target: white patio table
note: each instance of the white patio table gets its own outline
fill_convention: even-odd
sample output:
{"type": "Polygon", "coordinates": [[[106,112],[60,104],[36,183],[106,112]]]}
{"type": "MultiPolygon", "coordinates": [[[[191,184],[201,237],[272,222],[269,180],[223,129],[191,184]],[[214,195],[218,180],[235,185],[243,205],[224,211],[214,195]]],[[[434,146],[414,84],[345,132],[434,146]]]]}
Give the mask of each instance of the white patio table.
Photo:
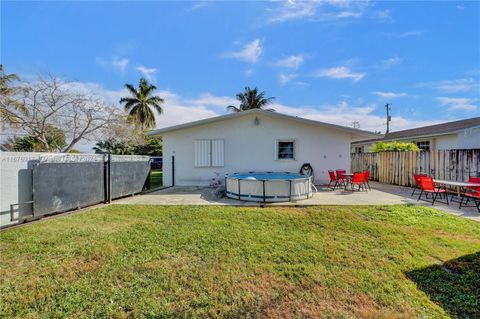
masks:
{"type": "Polygon", "coordinates": [[[457,194],[458,198],[461,198],[461,191],[460,191],[462,187],[480,187],[480,183],[465,182],[461,182],[455,181],[445,180],[433,179],[434,183],[450,186],[456,189],[457,194]]]}

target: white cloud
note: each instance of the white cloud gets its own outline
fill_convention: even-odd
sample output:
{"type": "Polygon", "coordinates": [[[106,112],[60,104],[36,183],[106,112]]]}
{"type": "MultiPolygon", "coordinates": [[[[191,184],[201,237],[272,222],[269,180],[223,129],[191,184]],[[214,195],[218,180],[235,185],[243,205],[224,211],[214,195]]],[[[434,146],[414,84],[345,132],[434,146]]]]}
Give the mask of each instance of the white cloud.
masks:
{"type": "Polygon", "coordinates": [[[103,99],[107,103],[113,106],[120,107],[119,101],[121,97],[128,96],[128,91],[123,88],[116,90],[112,90],[108,89],[101,85],[97,83],[91,82],[67,82],[63,84],[67,88],[83,94],[94,95],[99,97],[103,99]]]}
{"type": "Polygon", "coordinates": [[[138,72],[139,72],[146,78],[150,80],[154,80],[155,78],[155,74],[157,70],[156,68],[148,68],[144,66],[139,66],[135,68],[138,72]]]}
{"type": "Polygon", "coordinates": [[[343,11],[338,13],[337,13],[333,15],[334,17],[339,18],[359,17],[363,14],[363,12],[347,11],[343,11]]]}
{"type": "Polygon", "coordinates": [[[240,50],[232,52],[226,54],[226,56],[232,58],[236,58],[253,64],[257,62],[263,51],[263,49],[262,44],[260,39],[256,39],[244,45],[240,50]]]}
{"type": "Polygon", "coordinates": [[[480,83],[472,78],[462,78],[464,79],[449,80],[429,82],[421,83],[416,86],[421,87],[430,87],[446,93],[455,93],[468,92],[474,90],[480,91],[480,83]]]}
{"type": "Polygon", "coordinates": [[[376,91],[371,93],[374,94],[380,97],[380,98],[391,99],[397,98],[400,97],[404,97],[408,95],[405,93],[384,92],[380,91],[376,91]]]}
{"type": "MultiPolygon", "coordinates": [[[[207,92],[192,98],[188,98],[168,90],[161,90],[154,93],[165,99],[163,106],[164,113],[156,116],[157,127],[160,128],[226,114],[226,105],[239,105],[234,97],[215,95],[207,92]]],[[[278,112],[339,125],[350,126],[353,121],[360,121],[361,129],[373,131],[378,130],[385,131],[385,120],[384,116],[376,114],[376,105],[372,104],[354,106],[345,101],[334,104],[325,104],[314,106],[293,106],[277,103],[270,105],[278,112]]],[[[94,94],[101,97],[120,108],[119,99],[129,94],[125,89],[111,90],[97,83],[88,83],[74,82],[69,84],[81,92],[94,94]]],[[[393,116],[391,124],[392,130],[398,130],[434,124],[441,122],[436,120],[421,121],[399,116],[393,116]]],[[[81,149],[87,151],[91,151],[91,145],[81,149]]]]}
{"type": "MultiPolygon", "coordinates": [[[[194,99],[187,99],[169,90],[160,90],[153,93],[165,99],[165,103],[161,105],[165,112],[160,115],[155,115],[158,128],[175,125],[197,120],[215,116],[225,113],[226,106],[232,104],[238,104],[235,99],[223,96],[216,96],[209,93],[205,93],[194,99]]],[[[88,82],[68,82],[67,86],[82,93],[94,95],[104,99],[108,103],[121,109],[119,102],[120,98],[129,95],[128,91],[124,88],[114,90],[108,89],[98,83],[88,82]]]]}
{"type": "Polygon", "coordinates": [[[294,74],[279,74],[279,80],[280,84],[284,85],[291,81],[292,80],[298,75],[294,74]]]}
{"type": "MultiPolygon", "coordinates": [[[[352,106],[344,100],[338,103],[331,105],[322,105],[315,107],[310,106],[298,107],[293,107],[276,103],[270,106],[277,111],[283,113],[304,118],[335,124],[346,126],[351,126],[351,122],[358,121],[360,124],[360,128],[364,130],[385,132],[385,117],[374,114],[376,106],[372,104],[360,106],[352,106]]],[[[417,127],[436,124],[442,122],[437,120],[414,120],[400,116],[392,116],[391,129],[395,131],[417,127]]]]}
{"type": "Polygon", "coordinates": [[[390,58],[382,61],[382,68],[384,69],[388,69],[397,64],[401,63],[403,60],[403,59],[397,56],[390,58]]]}
{"type": "Polygon", "coordinates": [[[448,110],[451,111],[459,110],[460,111],[475,111],[477,108],[477,106],[473,104],[478,101],[478,99],[468,98],[461,98],[441,97],[437,97],[437,101],[444,106],[447,106],[448,110]]]}
{"type": "Polygon", "coordinates": [[[383,10],[380,10],[376,12],[376,16],[381,20],[386,21],[393,21],[393,18],[391,16],[391,11],[387,9],[383,10]]]}
{"type": "Polygon", "coordinates": [[[201,1],[199,2],[195,2],[192,6],[187,9],[187,11],[193,11],[201,9],[205,7],[210,4],[212,3],[208,1],[201,1]]]}
{"type": "Polygon", "coordinates": [[[283,59],[277,60],[274,64],[275,66],[280,67],[286,68],[297,69],[304,61],[304,56],[299,54],[300,55],[292,55],[287,57],[283,59]]]}
{"type": "MultiPolygon", "coordinates": [[[[156,118],[157,128],[160,128],[180,124],[216,116],[221,115],[215,111],[208,108],[212,102],[207,100],[202,101],[188,100],[183,99],[181,96],[170,91],[161,91],[157,94],[166,100],[162,107],[164,111],[162,115],[156,114],[156,118]]],[[[200,97],[200,99],[205,99],[205,97],[200,97]]]]}
{"type": "Polygon", "coordinates": [[[307,18],[316,21],[327,21],[344,20],[350,18],[357,18],[363,15],[364,11],[369,5],[368,1],[333,0],[316,0],[302,1],[291,0],[283,2],[279,2],[280,4],[273,8],[269,8],[268,12],[270,16],[269,22],[276,23],[307,18]]]}
{"type": "Polygon", "coordinates": [[[124,72],[127,67],[130,61],[126,58],[120,58],[116,56],[110,60],[106,60],[97,56],[96,61],[100,66],[105,67],[111,67],[118,71],[124,72]]]}
{"type": "Polygon", "coordinates": [[[409,31],[398,34],[399,39],[400,38],[411,37],[419,37],[424,35],[425,33],[425,31],[421,30],[411,30],[413,31],[409,31]]]}
{"type": "Polygon", "coordinates": [[[324,69],[319,70],[316,74],[317,77],[326,77],[336,79],[352,79],[353,82],[357,82],[361,80],[362,78],[366,76],[366,73],[356,72],[352,72],[352,71],[349,67],[343,66],[340,66],[336,67],[324,69]]]}
{"type": "Polygon", "coordinates": [[[235,99],[231,97],[225,96],[217,96],[213,95],[210,93],[203,93],[197,98],[186,101],[190,104],[196,105],[207,106],[220,107],[224,109],[229,105],[237,105],[238,103],[239,102],[235,99]]]}
{"type": "Polygon", "coordinates": [[[250,68],[244,71],[245,76],[249,77],[253,75],[255,71],[253,68],[250,68]]]}
{"type": "Polygon", "coordinates": [[[301,86],[307,86],[311,85],[307,82],[301,81],[297,81],[293,83],[296,85],[301,86]]]}
{"type": "Polygon", "coordinates": [[[271,22],[283,22],[289,20],[298,19],[307,17],[311,17],[315,15],[317,8],[320,4],[316,1],[286,1],[282,6],[273,10],[273,14],[270,19],[271,22]]]}
{"type": "Polygon", "coordinates": [[[125,58],[119,58],[115,57],[112,61],[112,64],[114,68],[120,71],[124,71],[126,68],[129,62],[129,60],[125,58]]]}

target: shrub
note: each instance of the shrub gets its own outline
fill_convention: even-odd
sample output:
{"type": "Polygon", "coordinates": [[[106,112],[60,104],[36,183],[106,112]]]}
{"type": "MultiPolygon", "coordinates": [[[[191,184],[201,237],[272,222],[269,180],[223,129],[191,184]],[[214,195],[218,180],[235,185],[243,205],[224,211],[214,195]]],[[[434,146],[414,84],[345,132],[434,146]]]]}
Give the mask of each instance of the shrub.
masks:
{"type": "Polygon", "coordinates": [[[416,151],[416,152],[420,151],[420,149],[416,144],[411,142],[409,143],[400,142],[396,141],[391,141],[393,142],[378,142],[373,145],[371,149],[372,152],[387,152],[394,151],[399,152],[412,151],[416,151]]]}

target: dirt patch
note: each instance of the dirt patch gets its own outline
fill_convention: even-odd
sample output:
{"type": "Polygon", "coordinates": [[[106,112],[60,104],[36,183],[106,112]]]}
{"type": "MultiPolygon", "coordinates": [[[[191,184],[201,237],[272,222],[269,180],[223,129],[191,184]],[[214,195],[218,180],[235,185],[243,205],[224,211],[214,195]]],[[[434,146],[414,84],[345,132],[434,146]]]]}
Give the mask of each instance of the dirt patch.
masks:
{"type": "Polygon", "coordinates": [[[76,259],[69,263],[63,265],[63,269],[62,274],[66,281],[70,283],[75,281],[89,273],[93,272],[101,268],[106,264],[107,258],[103,253],[97,252],[93,254],[81,259],[76,259]]]}

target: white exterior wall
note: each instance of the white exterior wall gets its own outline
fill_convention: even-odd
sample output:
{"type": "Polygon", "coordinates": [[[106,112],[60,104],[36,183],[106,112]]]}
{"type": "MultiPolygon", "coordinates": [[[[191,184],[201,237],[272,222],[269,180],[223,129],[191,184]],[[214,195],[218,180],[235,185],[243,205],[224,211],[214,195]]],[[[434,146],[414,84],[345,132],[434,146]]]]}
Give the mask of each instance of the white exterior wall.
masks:
{"type": "Polygon", "coordinates": [[[474,127],[476,128],[472,128],[465,130],[464,130],[458,133],[458,148],[461,149],[476,149],[480,148],[480,127],[474,127]]]}
{"type": "MultiPolygon", "coordinates": [[[[458,140],[459,140],[457,134],[452,134],[450,135],[446,135],[438,136],[434,138],[435,144],[435,150],[443,150],[458,149],[458,140]]],[[[431,144],[432,146],[432,142],[431,140],[431,144]]]]}
{"type": "Polygon", "coordinates": [[[310,163],[314,170],[316,183],[323,183],[328,182],[328,169],[334,169],[341,168],[349,170],[350,164],[350,150],[351,134],[337,129],[301,123],[290,120],[277,118],[261,114],[253,114],[164,133],[162,134],[163,142],[163,182],[166,187],[172,185],[172,164],[171,157],[175,155],[175,185],[187,186],[198,185],[208,185],[216,172],[220,173],[222,178],[225,173],[256,171],[285,171],[298,172],[303,163],[310,163]],[[225,167],[213,167],[202,168],[194,167],[194,142],[198,139],[223,139],[225,143],[225,167]],[[277,139],[295,139],[295,160],[276,160],[276,143],[277,139]],[[255,116],[261,121],[257,127],[254,123],[255,116]]]}
{"type": "MultiPolygon", "coordinates": [[[[32,201],[32,165],[34,161],[38,161],[41,153],[0,152],[0,226],[3,226],[17,223],[10,221],[10,205],[22,202],[32,201]]],[[[14,217],[31,215],[32,212],[31,205],[23,205],[18,207],[19,213],[14,217]]]]}

